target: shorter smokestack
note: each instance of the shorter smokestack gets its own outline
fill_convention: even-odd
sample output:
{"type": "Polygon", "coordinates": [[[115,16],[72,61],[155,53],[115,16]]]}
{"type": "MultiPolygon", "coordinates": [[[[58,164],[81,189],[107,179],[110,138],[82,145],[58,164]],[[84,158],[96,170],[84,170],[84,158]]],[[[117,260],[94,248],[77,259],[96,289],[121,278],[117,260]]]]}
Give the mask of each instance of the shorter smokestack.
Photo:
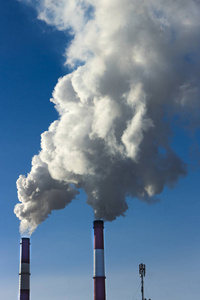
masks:
{"type": "Polygon", "coordinates": [[[29,300],[30,298],[30,239],[28,238],[22,238],[21,241],[20,246],[21,244],[20,251],[20,261],[19,280],[19,300],[29,300]]]}
{"type": "Polygon", "coordinates": [[[94,227],[94,278],[94,300],[105,300],[106,298],[105,285],[105,274],[104,253],[104,239],[103,234],[104,222],[101,220],[95,220],[93,224],[94,224],[93,229],[94,227]]]}

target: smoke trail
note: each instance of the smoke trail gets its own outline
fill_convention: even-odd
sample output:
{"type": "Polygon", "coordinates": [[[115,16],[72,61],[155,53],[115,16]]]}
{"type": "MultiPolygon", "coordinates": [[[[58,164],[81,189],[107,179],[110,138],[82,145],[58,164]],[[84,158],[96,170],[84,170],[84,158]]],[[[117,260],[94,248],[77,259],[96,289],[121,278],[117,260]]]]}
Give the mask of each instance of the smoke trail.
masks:
{"type": "Polygon", "coordinates": [[[35,3],[39,18],[49,24],[63,30],[69,29],[74,37],[70,46],[66,51],[67,63],[74,68],[73,72],[59,79],[53,93],[52,101],[60,116],[41,137],[41,152],[33,158],[31,170],[27,177],[20,176],[17,183],[19,202],[15,207],[15,213],[21,221],[21,233],[28,229],[31,234],[39,224],[48,217],[52,210],[64,208],[76,195],[80,187],[86,191],[88,198],[87,202],[94,208],[95,218],[102,218],[106,220],[113,220],[118,216],[123,215],[127,209],[126,196],[128,195],[150,203],[158,200],[157,195],[161,193],[165,185],[172,187],[180,177],[186,175],[186,164],[173,151],[170,144],[171,130],[169,114],[178,115],[183,118],[190,116],[193,123],[198,123],[199,99],[199,64],[200,42],[199,33],[200,17],[199,19],[200,7],[199,1],[173,0],[166,1],[158,0],[101,0],[40,0],[35,3]]]}

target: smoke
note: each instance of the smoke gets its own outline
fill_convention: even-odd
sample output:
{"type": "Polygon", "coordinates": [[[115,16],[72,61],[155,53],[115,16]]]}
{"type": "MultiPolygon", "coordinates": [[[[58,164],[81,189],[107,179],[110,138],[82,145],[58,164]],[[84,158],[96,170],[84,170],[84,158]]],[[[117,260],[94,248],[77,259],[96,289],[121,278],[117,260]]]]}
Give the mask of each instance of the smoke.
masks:
{"type": "Polygon", "coordinates": [[[59,119],[51,124],[48,130],[41,135],[41,152],[33,158],[31,171],[26,177],[20,176],[17,182],[19,202],[15,207],[15,213],[21,221],[20,230],[32,233],[38,225],[50,215],[52,210],[62,209],[74,199],[78,193],[78,189],[83,188],[87,194],[87,203],[93,207],[95,217],[111,221],[125,213],[128,207],[126,201],[127,195],[151,203],[155,202],[165,186],[173,187],[181,177],[187,174],[187,166],[173,150],[170,144],[172,133],[171,119],[173,115],[191,120],[191,126],[199,126],[198,113],[200,108],[199,99],[199,71],[200,39],[199,35],[200,21],[200,2],[196,0],[108,0],[47,0],[29,1],[23,0],[35,6],[38,12],[38,18],[60,30],[69,30],[73,38],[69,47],[66,51],[66,62],[74,71],[58,80],[51,100],[59,114],[59,119]]]}

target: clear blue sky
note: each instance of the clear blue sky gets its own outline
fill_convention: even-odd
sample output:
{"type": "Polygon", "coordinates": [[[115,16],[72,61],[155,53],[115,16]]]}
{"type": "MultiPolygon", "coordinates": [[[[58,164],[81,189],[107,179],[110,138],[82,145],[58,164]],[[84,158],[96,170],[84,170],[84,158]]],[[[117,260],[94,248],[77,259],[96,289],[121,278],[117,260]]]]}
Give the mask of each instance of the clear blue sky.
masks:
{"type": "MultiPolygon", "coordinates": [[[[20,241],[19,228],[19,221],[13,213],[13,208],[18,201],[17,197],[16,180],[21,173],[25,175],[30,171],[32,155],[39,153],[40,145],[40,134],[47,129],[51,122],[57,118],[57,113],[49,100],[59,77],[64,75],[69,71],[64,65],[63,53],[69,40],[66,35],[38,20],[34,10],[14,0],[0,1],[0,99],[1,103],[0,116],[0,136],[1,146],[0,150],[1,202],[0,232],[1,236],[0,261],[0,298],[8,300],[18,299],[18,289],[19,245],[20,241]]],[[[200,156],[195,157],[195,145],[192,137],[188,137],[179,127],[173,140],[173,148],[190,165],[188,175],[183,179],[172,189],[165,188],[160,197],[161,201],[154,205],[148,205],[137,200],[128,199],[129,209],[126,213],[126,218],[120,217],[115,221],[105,223],[106,288],[108,300],[135,300],[141,298],[139,286],[140,282],[138,267],[141,262],[145,263],[147,270],[145,280],[145,297],[154,300],[179,300],[198,299],[199,295],[200,257],[200,223],[199,180],[200,172],[198,162],[200,156]],[[188,151],[188,144],[192,145],[188,151]]],[[[93,212],[91,207],[86,204],[86,196],[82,191],[77,199],[64,210],[56,211],[43,223],[36,230],[31,239],[31,299],[44,300],[62,299],[79,300],[93,299],[93,228],[93,212]]],[[[196,141],[198,141],[199,133],[196,133],[196,141]]]]}

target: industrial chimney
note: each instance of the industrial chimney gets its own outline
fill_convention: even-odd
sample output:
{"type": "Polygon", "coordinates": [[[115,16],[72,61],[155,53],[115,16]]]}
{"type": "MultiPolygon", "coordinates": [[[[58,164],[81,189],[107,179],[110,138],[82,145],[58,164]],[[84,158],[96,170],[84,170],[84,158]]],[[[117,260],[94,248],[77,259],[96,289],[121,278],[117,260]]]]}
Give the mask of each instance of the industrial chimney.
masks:
{"type": "Polygon", "coordinates": [[[95,220],[93,224],[94,232],[94,283],[94,300],[104,300],[106,299],[105,286],[105,275],[104,254],[104,239],[103,234],[104,222],[101,220],[95,220]]]}
{"type": "Polygon", "coordinates": [[[22,238],[21,241],[20,246],[21,244],[20,251],[20,261],[19,280],[19,300],[29,300],[30,298],[30,239],[28,238],[22,238]]]}

